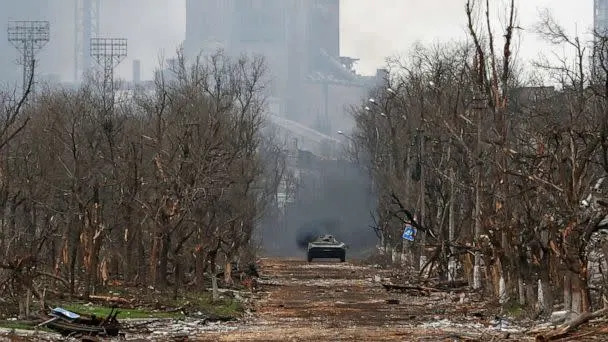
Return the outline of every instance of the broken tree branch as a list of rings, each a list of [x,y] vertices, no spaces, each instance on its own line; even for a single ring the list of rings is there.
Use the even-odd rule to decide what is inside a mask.
[[[604,308],[597,311],[591,313],[587,312],[583,313],[577,317],[563,324],[556,329],[551,331],[544,334],[540,334],[536,336],[536,342],[542,342],[556,340],[564,337],[576,329],[583,324],[584,324],[591,320],[608,314],[608,308]]]

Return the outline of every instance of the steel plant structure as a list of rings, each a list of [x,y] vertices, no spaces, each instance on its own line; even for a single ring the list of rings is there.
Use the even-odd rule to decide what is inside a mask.
[[[100,32],[100,0],[75,0],[75,9],[74,54],[74,79],[78,81],[91,69],[92,65],[90,52],[91,50],[91,38],[99,36]]]

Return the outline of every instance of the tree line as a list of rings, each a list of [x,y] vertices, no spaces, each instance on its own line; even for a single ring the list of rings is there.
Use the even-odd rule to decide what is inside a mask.
[[[262,134],[265,128],[266,65],[261,57],[231,58],[220,51],[187,63],[181,52],[171,69],[156,73],[153,90],[137,89],[127,94],[107,94],[100,78],[92,77],[77,89],[51,88],[40,89],[34,96],[27,90],[21,97],[7,91],[2,95],[0,140],[0,249],[3,254],[0,264],[0,289],[3,297],[19,297],[26,293],[41,298],[44,290],[88,296],[100,288],[113,282],[162,288],[192,286],[202,290],[210,273],[215,286],[219,265],[226,269],[226,280],[230,281],[231,263],[251,255],[253,231],[268,205],[274,202],[285,164],[281,147],[271,136]]]
[[[495,9],[488,1],[468,0],[465,7],[469,42],[418,46],[404,60],[396,59],[389,62],[390,75],[383,86],[372,92],[372,98],[352,110],[356,123],[353,139],[357,156],[370,172],[378,197],[374,227],[381,240],[381,249],[406,265],[415,277],[438,276],[445,280],[463,279],[474,288],[485,291],[506,304],[515,302],[550,314],[555,303],[562,303],[566,311],[587,312],[607,290],[603,274],[606,246],[600,236],[607,223],[608,205],[601,192],[608,169],[608,46],[606,37],[596,31],[592,41],[586,42],[577,36],[571,36],[547,13],[543,13],[536,32],[557,48],[568,52],[564,57],[539,60],[530,68],[522,68],[516,56],[514,40],[518,32],[515,0],[506,1],[506,15],[502,18],[499,37],[491,16]],[[408,242],[401,237],[407,223],[418,229],[415,242]],[[601,275],[600,287],[591,285],[590,275]]]

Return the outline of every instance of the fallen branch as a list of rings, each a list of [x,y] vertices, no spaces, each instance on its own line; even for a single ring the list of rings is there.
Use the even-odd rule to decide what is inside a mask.
[[[89,299],[112,302],[127,304],[130,304],[134,301],[125,298],[113,296],[90,295],[89,295]]]
[[[469,284],[467,280],[454,280],[452,281],[444,281],[436,283],[435,286],[439,289],[447,289],[451,290],[465,288],[469,286]]]
[[[141,323],[125,326],[123,326],[123,331],[132,331],[137,328],[141,328],[154,323],[161,321],[161,319],[153,319],[155,320],[146,321]]]
[[[422,292],[428,294],[431,292],[445,292],[443,291],[438,289],[427,287],[420,286],[404,285],[384,284],[383,282],[382,286],[388,291],[395,290],[403,292],[414,291]]]
[[[169,309],[165,311],[162,312],[166,313],[172,313],[184,311],[185,308],[182,305],[181,307],[173,308],[174,309]]]
[[[68,289],[70,288],[70,283],[65,279],[59,276],[55,275],[54,274],[42,271],[37,271],[36,274],[36,276],[43,276],[56,280],[60,282]]]
[[[541,334],[536,336],[536,342],[542,342],[556,340],[564,337],[577,328],[581,325],[586,323],[591,320],[608,314],[608,308],[603,308],[603,309],[590,313],[586,312],[571,320],[561,325],[555,329],[545,334]]]
[[[219,288],[217,289],[218,293],[223,294],[225,293],[229,295],[234,294],[238,294],[242,296],[246,296],[249,295],[249,292],[245,291],[241,291],[227,288]],[[206,288],[207,291],[211,292],[212,290],[212,288]]]

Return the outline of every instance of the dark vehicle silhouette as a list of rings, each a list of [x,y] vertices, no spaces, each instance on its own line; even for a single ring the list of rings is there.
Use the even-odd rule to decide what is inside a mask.
[[[341,262],[345,262],[346,258],[346,245],[342,242],[337,241],[334,236],[330,235],[321,235],[316,239],[308,243],[307,256],[308,263],[314,259],[319,258],[338,258]]]

